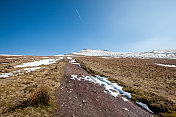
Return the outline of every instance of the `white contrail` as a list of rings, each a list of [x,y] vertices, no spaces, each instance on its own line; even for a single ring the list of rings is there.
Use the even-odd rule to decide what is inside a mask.
[[[80,20],[82,21],[82,19],[80,15],[80,14],[76,8],[75,9],[77,14]]]

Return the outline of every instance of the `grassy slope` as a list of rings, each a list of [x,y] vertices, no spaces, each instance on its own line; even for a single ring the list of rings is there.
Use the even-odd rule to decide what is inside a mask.
[[[26,116],[51,116],[53,109],[55,105],[54,104],[55,97],[54,93],[55,89],[59,87],[60,85],[60,81],[63,76],[64,72],[63,69],[65,63],[61,60],[56,63],[45,66],[41,66],[44,68],[35,71],[33,72],[27,73],[13,77],[6,78],[0,79],[0,115],[3,116],[17,116],[21,117]],[[41,105],[37,107],[31,106],[23,108],[16,108],[15,107],[21,102],[25,101],[25,100],[30,98],[33,93],[34,92],[42,85],[49,88],[48,89],[49,93],[50,91],[50,101],[48,106]],[[11,108],[14,108],[16,109],[15,110],[11,110]]]
[[[4,56],[0,56],[0,69],[0,73],[8,73],[12,71],[19,70],[21,69],[19,68],[14,68],[14,66],[24,63],[36,61],[41,60],[41,58],[40,57],[26,56],[13,57],[11,56],[8,57]],[[5,64],[1,64],[2,63],[7,63]],[[8,59],[9,58],[11,59]]]
[[[129,58],[109,59],[105,59],[98,57],[78,57],[80,58],[76,58],[82,65],[85,69],[94,74],[103,75],[107,77],[113,82],[115,82],[123,86],[125,90],[132,93],[132,99],[136,101],[140,101],[147,104],[154,112],[160,115],[169,117],[172,116],[176,116],[176,68],[170,68],[158,66],[153,63],[173,64],[176,64],[176,60],[172,60],[150,59],[135,59]]]

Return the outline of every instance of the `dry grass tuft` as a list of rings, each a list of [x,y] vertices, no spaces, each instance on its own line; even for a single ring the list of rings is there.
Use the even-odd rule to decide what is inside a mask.
[[[44,105],[45,106],[49,105],[50,95],[48,87],[44,85],[42,85],[35,90],[33,92],[28,99],[25,100],[20,102],[19,104],[11,106],[10,108],[3,112],[3,113],[12,112],[20,108],[25,108],[31,106],[36,106],[36,107]]]
[[[30,105],[33,106],[37,106],[41,104],[46,105],[50,104],[49,103],[50,95],[49,90],[47,86],[42,85],[33,93],[32,94],[30,98]]]

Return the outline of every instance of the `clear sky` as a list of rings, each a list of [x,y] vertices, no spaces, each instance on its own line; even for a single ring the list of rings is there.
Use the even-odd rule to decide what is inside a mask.
[[[0,0],[0,54],[11,54],[34,55],[54,55],[75,52],[85,48],[92,49],[99,49],[122,52],[125,51],[150,51],[156,49],[176,49],[176,0]]]

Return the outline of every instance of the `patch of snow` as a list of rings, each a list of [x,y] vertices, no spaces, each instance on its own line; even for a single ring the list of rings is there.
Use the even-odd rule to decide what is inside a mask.
[[[72,59],[72,57],[67,57],[67,59]]]
[[[120,94],[121,94],[127,97],[127,98],[131,98],[131,97],[130,93],[126,92],[121,89],[124,88],[120,86],[115,83],[110,83],[112,82],[108,81],[108,79],[104,77],[96,76],[95,77],[90,75],[91,76],[87,76],[81,75],[83,76],[78,78],[77,75],[71,75],[71,79],[72,79],[76,80],[74,79],[82,80],[80,79],[95,83],[96,84],[104,87],[105,89],[104,93],[105,92],[106,92],[115,97],[116,97]]]
[[[71,75],[71,79],[74,79],[74,81],[77,77],[77,75]]]
[[[47,65],[54,63],[59,60],[61,59],[44,59],[42,60],[32,62],[24,63],[20,65],[15,66],[15,68],[22,67],[30,67],[34,66]]]
[[[172,49],[167,49],[163,50],[155,50],[151,51],[154,53],[158,53],[162,54],[165,53],[169,54],[172,53],[176,53],[176,50]]]
[[[63,59],[65,57],[59,57],[59,59]]]
[[[20,70],[16,70],[18,71],[14,71],[11,73],[20,73],[22,71]]]
[[[19,73],[22,71],[18,70],[17,71],[13,71],[8,73],[1,73],[0,78],[3,77],[5,78],[6,77],[14,76],[14,73],[22,74],[24,73]],[[16,74],[15,76],[17,76]]]
[[[48,57],[41,57],[44,58],[50,58]]]
[[[15,68],[24,67],[33,67],[33,68],[24,68],[25,71],[28,72],[34,71],[38,69],[41,69],[43,67],[34,67],[32,66],[46,65],[48,65],[54,63],[62,58],[58,58],[60,59],[44,59],[39,61],[29,62],[28,63],[24,63],[20,65],[15,66]],[[22,74],[24,74],[19,70],[17,71],[15,71],[7,73],[2,73],[0,76],[1,77],[5,77],[14,76],[13,73],[19,73],[15,75]]]
[[[68,62],[72,63],[77,62],[75,61],[77,60],[73,59]]]
[[[73,56],[75,55],[66,54],[65,56],[70,57],[68,56]]]
[[[16,58],[5,58],[8,59],[18,59]]]
[[[129,100],[123,97],[120,98],[124,101],[129,101]]]
[[[1,73],[0,78],[5,77],[13,76],[13,73],[11,72],[7,73]]]
[[[136,102],[136,104],[137,104],[148,111],[152,113],[153,113],[148,107],[147,105],[141,102]]]
[[[114,57],[102,57],[100,58],[108,59],[112,59]]]
[[[70,63],[72,64],[79,65],[77,66],[81,67],[80,63]]]
[[[0,64],[8,64],[4,62],[2,63]]]
[[[167,67],[176,67],[176,65],[171,65],[161,64],[157,64],[157,63],[155,64],[160,66]]]
[[[20,70],[16,70],[18,71],[14,71],[7,73],[1,73],[0,78],[3,77],[5,78],[6,77],[14,76],[14,74],[16,74],[15,77],[16,76],[20,74],[25,74]],[[24,70],[27,72],[35,71],[35,70],[43,68],[41,67],[35,67],[33,68],[25,68]]]
[[[69,62],[69,63],[77,65],[80,67],[81,67],[80,63],[76,63],[76,60],[75,59],[71,59]]]
[[[130,111],[126,108],[123,108],[123,110],[128,111]]]
[[[66,56],[63,54],[59,54],[61,55],[53,55],[56,56]]]

